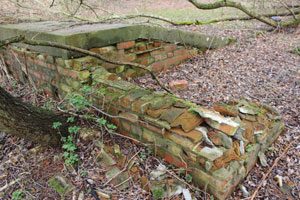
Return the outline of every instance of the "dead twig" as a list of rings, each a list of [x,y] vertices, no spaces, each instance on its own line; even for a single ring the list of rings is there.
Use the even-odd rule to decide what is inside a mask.
[[[139,151],[134,154],[128,161],[122,170],[109,179],[108,181],[103,184],[103,186],[106,186],[108,184],[114,179],[122,173],[126,171],[128,167],[131,162],[141,151],[140,149]]]

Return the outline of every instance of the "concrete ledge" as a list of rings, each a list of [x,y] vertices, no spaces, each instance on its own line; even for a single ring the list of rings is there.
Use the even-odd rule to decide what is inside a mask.
[[[222,47],[230,43],[230,38],[221,38],[213,36],[209,36],[202,34],[174,29],[170,29],[159,27],[144,25],[112,24],[93,24],[79,25],[74,22],[59,22],[47,21],[45,22],[26,23],[18,24],[0,25],[0,40],[19,35],[24,35],[28,39],[43,40],[57,42],[86,49],[90,49],[96,47],[102,47],[121,42],[140,39],[159,40],[167,42],[183,44],[203,50],[209,48],[215,48]],[[48,47],[28,47],[32,50],[42,52],[46,52],[50,55],[55,56],[59,56],[65,59],[78,56],[79,55],[64,50]]]

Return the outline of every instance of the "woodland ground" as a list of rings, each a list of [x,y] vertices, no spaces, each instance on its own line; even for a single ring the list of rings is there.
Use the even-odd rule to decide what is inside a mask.
[[[254,20],[242,22],[226,22],[203,26],[185,26],[180,28],[204,33],[237,38],[237,42],[224,48],[216,50],[210,50],[190,60],[171,70],[158,74],[161,81],[167,85],[171,80],[184,79],[189,81],[189,89],[175,93],[179,96],[210,107],[214,102],[243,98],[265,103],[271,105],[280,111],[286,124],[286,130],[270,148],[266,154],[269,167],[263,167],[258,163],[242,184],[253,194],[263,176],[289,143],[296,141],[283,158],[278,163],[265,181],[257,196],[257,199],[300,199],[300,147],[299,143],[300,125],[300,56],[290,52],[297,46],[300,46],[300,28],[281,31],[269,31],[266,26]],[[57,173],[64,175],[76,186],[77,192],[92,185],[107,192],[113,192],[115,199],[149,199],[149,193],[142,190],[139,179],[131,181],[130,190],[120,191],[112,186],[101,188],[103,181],[103,169],[95,163],[95,155],[99,150],[94,142],[86,143],[79,143],[79,154],[82,160],[77,174],[65,167],[60,157],[61,151],[56,149],[44,148],[36,152],[37,146],[29,142],[0,133],[0,187],[14,180],[21,178],[18,182],[7,189],[1,198],[8,199],[14,190],[21,189],[25,192],[27,199],[59,199],[58,194],[54,193],[47,184],[47,179]],[[98,6],[96,10],[100,17],[111,13],[119,14],[141,12],[161,15],[176,20],[199,19],[204,20],[239,15],[231,9],[221,9],[214,11],[199,11],[183,0],[148,1],[126,0],[95,1],[89,0],[89,4]],[[59,20],[68,19],[57,2],[53,8],[49,8],[51,0],[43,1],[36,0],[28,1],[19,1],[21,7],[9,0],[4,0],[0,9],[0,23],[6,23],[35,20]],[[148,176],[160,161],[148,154],[146,149],[127,140],[101,132],[104,136],[104,142],[111,145],[115,143],[119,144],[124,155],[129,158],[137,152],[142,151],[137,158],[139,176]],[[37,105],[48,107],[52,105],[48,100],[32,91],[29,86],[22,86],[2,81],[2,85],[13,94]],[[132,80],[145,87],[159,90],[148,76]],[[82,17],[96,18],[92,12],[86,8],[77,13]],[[242,193],[238,187],[229,199],[243,199]],[[277,182],[273,179],[277,175],[283,176],[284,188],[279,188]],[[264,1],[246,1],[248,6],[262,6]],[[264,3],[265,8],[271,10],[273,4]],[[206,195],[196,194],[198,199],[206,199]],[[79,174],[84,171],[88,174],[84,177]],[[76,7],[74,2],[70,10]],[[287,1],[291,3],[298,1]],[[88,183],[93,180],[93,184]],[[147,155],[145,159],[143,155]]]

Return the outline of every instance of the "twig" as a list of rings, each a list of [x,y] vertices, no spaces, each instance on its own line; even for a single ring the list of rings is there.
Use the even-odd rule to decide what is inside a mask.
[[[122,173],[127,170],[128,167],[131,162],[141,151],[140,149],[139,151],[134,154],[128,161],[122,170],[109,179],[108,181],[103,184],[103,186],[106,186],[108,184],[114,179]]]
[[[21,180],[19,177],[18,179],[16,179],[7,184],[0,188],[0,192],[4,191],[4,190],[13,185]]]
[[[269,169],[266,174],[264,174],[259,184],[254,192],[251,197],[250,200],[254,200],[256,196],[263,184],[266,179],[270,174],[274,168],[278,163],[281,158],[285,155],[286,155],[286,154],[292,145],[296,142],[298,142],[298,140],[295,140],[288,144],[288,145],[284,150],[280,156],[276,158],[273,164]]]

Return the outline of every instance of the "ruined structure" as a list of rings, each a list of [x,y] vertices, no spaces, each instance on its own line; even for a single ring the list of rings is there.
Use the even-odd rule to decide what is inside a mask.
[[[93,103],[100,106],[104,105],[104,110],[117,117],[111,119],[118,127],[119,132],[146,143],[152,144],[154,153],[170,163],[186,170],[192,174],[195,183],[209,192],[219,199],[225,199],[248,173],[255,164],[258,157],[277,137],[284,129],[283,123],[278,113],[272,108],[265,105],[243,101],[215,105],[213,109],[209,109],[178,98],[166,93],[147,90],[125,80],[128,77],[144,75],[145,71],[138,68],[110,64],[89,56],[83,56],[69,51],[48,47],[36,47],[18,44],[2,50],[1,55],[13,76],[22,82],[30,81],[38,88],[53,96],[63,96],[73,91],[77,91],[87,84],[92,86],[94,92],[89,96]],[[30,39],[52,41],[75,46],[90,50],[112,59],[141,63],[156,73],[169,68],[193,56],[200,50],[222,47],[231,41],[227,38],[218,38],[179,30],[141,25],[115,25],[105,24],[79,25],[69,22],[41,22],[32,24],[0,25],[0,40],[18,35],[24,35]]]

